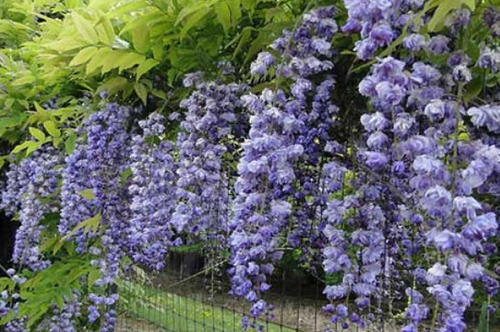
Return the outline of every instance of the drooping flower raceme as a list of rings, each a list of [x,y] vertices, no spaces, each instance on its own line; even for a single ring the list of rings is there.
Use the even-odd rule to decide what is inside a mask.
[[[227,234],[229,193],[228,188],[228,168],[224,163],[224,156],[236,141],[235,128],[242,119],[238,113],[242,107],[239,97],[246,87],[238,84],[222,84],[215,82],[205,82],[198,78],[190,79],[195,76],[185,78],[186,87],[195,86],[196,90],[187,98],[182,101],[180,106],[186,110],[185,119],[180,123],[181,130],[177,139],[179,153],[176,188],[177,204],[175,211],[172,216],[172,225],[179,232],[186,231],[190,234],[194,234],[206,239],[217,239],[223,242],[223,235]]]
[[[334,153],[336,143],[330,139],[329,133],[333,125],[333,118],[339,109],[331,101],[335,80],[327,74],[319,83],[314,83],[313,78],[332,69],[333,65],[329,59],[332,55],[330,40],[337,31],[337,25],[333,18],[334,8],[326,7],[306,13],[296,31],[291,32],[285,31],[283,37],[273,42],[273,48],[279,52],[283,61],[272,60],[269,53],[262,53],[251,67],[260,69],[255,74],[263,75],[270,65],[275,65],[277,75],[290,80],[291,95],[281,90],[264,89],[260,95],[248,94],[242,97],[245,107],[251,112],[249,137],[243,144],[243,154],[238,165],[238,177],[235,184],[235,198],[233,202],[233,216],[229,244],[231,249],[230,270],[233,294],[244,298],[253,304],[249,313],[255,318],[272,309],[259,295],[270,288],[268,280],[274,269],[274,263],[284,254],[278,249],[285,236],[291,246],[299,247],[305,238],[315,234],[309,234],[307,225],[319,216],[317,205],[324,205],[324,200],[318,196],[312,204],[307,201],[306,196],[312,194],[328,194],[319,192],[316,176],[322,178],[321,155],[326,150]],[[292,231],[288,234],[284,233],[287,228]],[[322,236],[315,231],[316,236]]]
[[[102,255],[92,263],[100,268],[101,276],[95,283],[104,290],[113,283],[118,275],[119,264],[126,247],[126,229],[127,221],[130,217],[129,204],[130,199],[128,190],[121,182],[121,176],[128,167],[128,158],[130,154],[130,135],[127,131],[127,122],[132,109],[112,103],[106,105],[104,109],[89,116],[83,125],[82,132],[87,135],[77,143],[75,150],[66,160],[66,167],[63,172],[63,181],[61,195],[61,202],[62,206],[59,230],[62,235],[74,236],[78,246],[77,250],[81,252],[97,252],[91,250],[90,241],[96,237],[98,229],[103,231],[100,239],[102,250],[97,249]],[[90,298],[92,305],[88,308],[90,321],[97,319],[100,315],[96,307],[100,307],[104,312],[101,324],[101,331],[113,331],[115,310],[109,308],[117,301],[117,294],[101,295],[91,294]],[[80,223],[94,221],[90,232],[85,233],[83,228],[73,231]]]
[[[130,218],[127,222],[126,235],[126,244],[130,256],[135,262],[147,265],[157,270],[163,269],[168,249],[176,243],[176,233],[171,224],[172,215],[175,210],[176,198],[175,194],[176,172],[176,164],[173,154],[174,149],[173,144],[165,140],[158,143],[154,141],[164,134],[164,117],[156,113],[152,113],[147,119],[139,122],[143,134],[132,136],[132,149],[130,157],[130,169],[132,174],[129,186],[129,193],[131,197]]]
[[[57,207],[57,199],[49,200],[55,194],[61,174],[61,167],[63,163],[62,154],[52,147],[45,145],[44,147],[34,152],[18,164],[12,164],[7,174],[7,184],[5,189],[2,193],[2,199],[0,207],[6,209],[11,215],[19,210],[20,227],[16,233],[13,257],[13,262],[34,270],[42,270],[51,263],[41,257],[40,248],[40,238],[45,227],[40,223],[46,213],[55,211]]]

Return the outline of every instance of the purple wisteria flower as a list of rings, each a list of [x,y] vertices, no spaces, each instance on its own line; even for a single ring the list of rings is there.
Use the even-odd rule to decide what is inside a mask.
[[[30,156],[22,160],[20,164],[12,163],[8,172],[6,187],[2,194],[0,208],[5,209],[11,215],[19,211],[20,226],[16,233],[13,256],[13,262],[34,270],[44,270],[51,262],[41,257],[40,244],[42,233],[46,227],[40,223],[44,215],[57,209],[58,200],[47,200],[55,194],[61,174],[61,165],[64,164],[62,154],[51,146],[46,145],[34,152]]]

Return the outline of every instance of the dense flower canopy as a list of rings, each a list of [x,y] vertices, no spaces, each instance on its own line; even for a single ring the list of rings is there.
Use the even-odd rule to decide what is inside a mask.
[[[289,250],[300,253],[299,264],[309,273],[326,282],[323,293],[328,302],[322,309],[330,315],[332,327],[365,327],[395,320],[405,332],[424,330],[463,331],[467,328],[467,311],[479,296],[488,297],[487,310],[493,311],[499,287],[497,246],[500,188],[500,110],[498,89],[500,12],[487,6],[479,17],[464,0],[447,12],[438,30],[435,16],[444,8],[422,0],[346,0],[340,3],[308,10],[292,28],[283,30],[267,49],[257,54],[242,77],[228,62],[220,61],[216,78],[199,71],[185,75],[178,108],[164,116],[162,112],[111,102],[103,92],[97,109],[75,127],[76,141],[70,153],[46,144],[19,161],[11,159],[0,207],[20,220],[12,259],[19,269],[7,271],[14,284],[0,298],[0,317],[12,316],[6,327],[9,331],[27,330],[27,318],[19,313],[23,302],[17,291],[32,276],[58,265],[61,260],[40,248],[48,232],[56,232],[59,242],[74,245],[74,252],[87,258],[99,277],[84,276],[79,279],[90,283],[87,290],[73,288],[63,297],[64,308],[53,306],[44,319],[52,331],[77,331],[78,323],[113,332],[119,295],[113,286],[121,272],[136,264],[151,270],[163,270],[170,248],[200,242],[220,260],[226,252],[232,296],[243,298],[250,303],[249,317],[243,318],[244,329],[262,329],[258,319],[273,317],[273,305],[263,299],[280,260]],[[489,32],[473,50],[466,41],[473,22]],[[49,215],[58,215],[52,230],[44,219]]]

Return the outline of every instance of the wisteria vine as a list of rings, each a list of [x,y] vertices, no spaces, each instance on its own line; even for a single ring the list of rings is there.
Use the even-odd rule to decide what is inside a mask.
[[[12,260],[19,268],[6,271],[16,289],[26,282],[21,269],[34,273],[48,269],[53,263],[41,247],[47,226],[43,219],[50,214],[60,215],[56,226],[61,241],[74,243],[76,252],[91,257],[91,265],[100,271],[87,293],[73,288],[71,297],[64,297],[64,308],[54,307],[43,322],[52,331],[75,331],[82,320],[104,332],[114,330],[118,296],[114,285],[121,271],[133,263],[157,271],[164,269],[170,248],[202,241],[210,256],[209,265],[217,265],[229,250],[228,273],[231,283],[230,294],[250,302],[250,317],[243,318],[243,329],[262,328],[257,319],[273,319],[273,305],[263,300],[279,262],[287,251],[300,252],[299,264],[326,285],[323,292],[328,302],[323,308],[332,324],[326,329],[375,326],[394,323],[406,332],[423,330],[464,331],[467,327],[467,313],[480,293],[488,297],[490,313],[499,305],[489,301],[498,295],[500,269],[491,258],[497,256],[500,185],[500,106],[497,80],[500,64],[500,12],[492,6],[485,9],[479,22],[490,33],[470,52],[468,29],[475,13],[468,5],[452,7],[438,33],[426,28],[435,13],[424,0],[344,0],[347,19],[340,28],[337,24],[339,12],[333,5],[307,11],[292,29],[288,29],[250,64],[246,81],[228,82],[236,72],[227,62],[221,63],[222,77],[208,81],[200,71],[186,75],[183,82],[187,95],[167,117],[155,111],[144,117],[144,111],[102,100],[100,109],[82,122],[74,150],[65,159],[62,150],[45,145],[17,163],[13,159],[6,176],[0,207],[19,220]],[[27,318],[16,314],[22,301],[16,291],[1,292],[0,317],[14,316],[5,328],[12,331],[24,331]],[[354,94],[363,103],[362,109],[353,109],[345,99]],[[171,126],[179,128],[175,141],[167,139]],[[352,126],[349,137],[342,136],[346,125]]]

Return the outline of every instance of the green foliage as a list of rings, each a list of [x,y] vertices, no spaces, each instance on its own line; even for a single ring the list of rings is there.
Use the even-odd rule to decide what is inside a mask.
[[[175,109],[183,91],[175,87],[186,72],[201,70],[214,74],[220,60],[230,60],[241,70],[285,28],[292,26],[307,4],[305,0],[272,1],[268,0],[191,0],[185,1],[147,0],[98,0],[82,1],[8,0],[0,4],[0,130],[0,139],[16,146],[12,152],[25,156],[44,144],[50,143],[59,148],[63,142],[69,152],[72,148],[75,139],[72,128],[86,116],[87,110],[78,102],[84,93],[94,94],[106,90],[111,97],[147,105],[149,97],[163,102],[149,107]],[[171,91],[168,101],[165,93],[151,78],[166,78]],[[42,106],[54,97],[58,98],[55,110],[46,110]],[[34,142],[28,138],[34,132],[38,134]],[[33,129],[42,130],[46,137],[42,139],[40,133]]]
[[[98,214],[81,222],[66,235],[60,240],[64,241],[71,237],[75,235],[81,230],[83,229],[85,234],[92,232],[94,233],[97,232],[100,224],[101,218],[101,213],[98,213]],[[83,196],[82,192],[80,194]]]
[[[17,288],[23,303],[19,307],[19,315],[29,317],[26,324],[28,328],[33,327],[54,305],[61,309],[64,308],[65,299],[70,300],[73,296],[73,290],[82,291],[85,283],[82,283],[82,278],[86,279],[90,285],[92,275],[98,274],[97,268],[90,265],[89,257],[78,255],[72,255],[64,260],[56,262],[46,269],[36,273],[25,271],[28,280]],[[13,281],[8,278],[0,278],[0,288],[13,291],[16,287]],[[7,315],[0,322],[0,326],[14,318],[12,315]]]
[[[462,7],[462,5],[466,5],[468,7],[473,11],[475,10],[475,0],[443,0],[439,1],[430,1],[431,5],[430,6],[431,8],[437,5],[437,7],[432,17],[427,26],[429,32],[435,32],[443,29],[445,20],[447,16],[451,11]]]
[[[97,268],[90,266],[88,261],[76,257],[72,259],[67,259],[62,262],[55,263],[45,270],[39,272],[21,286],[20,293],[21,297],[24,301],[19,310],[19,315],[29,317],[27,324],[28,327],[33,326],[51,307],[55,303],[60,309],[64,308],[64,299],[72,299],[72,290],[81,290],[82,286],[79,278],[88,275]]]

